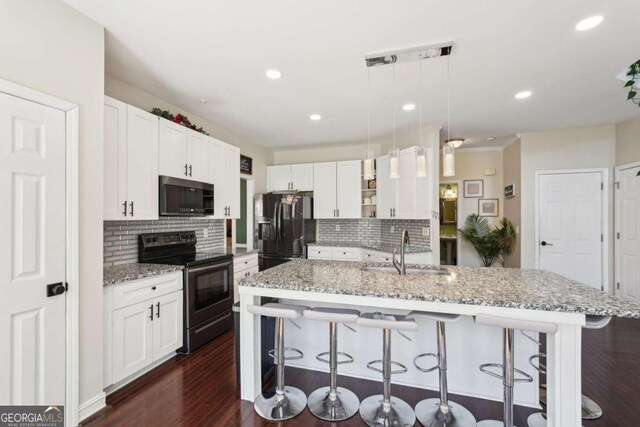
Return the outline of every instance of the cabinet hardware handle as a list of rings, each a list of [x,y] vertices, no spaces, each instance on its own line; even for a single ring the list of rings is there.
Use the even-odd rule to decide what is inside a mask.
[[[125,200],[123,204],[123,212],[122,212],[125,217],[127,216],[127,201]]]
[[[189,165],[189,175],[191,178],[192,174],[192,165]]]
[[[185,173],[184,171],[185,176],[188,176],[188,164],[185,164],[184,169],[185,167]]]
[[[156,290],[156,286],[154,286],[150,289],[155,290]]]
[[[156,307],[157,305],[157,310],[156,314],[157,318],[160,318],[160,302],[157,302]]]
[[[150,309],[150,313],[149,317],[152,322],[153,320],[153,304],[151,304],[149,308]]]
[[[248,264],[248,261],[243,262],[246,264]]]
[[[134,203],[132,200],[130,203],[130,214],[133,218],[134,214]]]
[[[339,218],[339,209],[337,209],[337,212]]]

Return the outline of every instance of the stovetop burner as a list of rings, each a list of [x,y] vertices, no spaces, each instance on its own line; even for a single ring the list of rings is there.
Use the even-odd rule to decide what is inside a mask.
[[[195,231],[181,231],[177,232],[148,233],[139,235],[139,262],[146,263],[152,263],[174,265],[181,265],[188,267],[222,261],[232,258],[232,254],[228,254],[223,251],[219,252],[213,251],[197,251],[196,246],[197,240]]]

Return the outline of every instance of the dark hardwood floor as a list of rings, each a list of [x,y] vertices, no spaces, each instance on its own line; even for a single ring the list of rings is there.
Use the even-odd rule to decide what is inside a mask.
[[[254,413],[252,404],[240,400],[235,375],[234,336],[231,330],[188,357],[178,356],[108,397],[106,409],[81,424],[85,426],[259,426],[271,426],[277,424],[266,422]],[[629,427],[640,426],[640,320],[614,319],[607,328],[600,330],[585,330],[583,334],[583,393],[597,401],[604,410],[603,418],[593,421],[584,421],[584,427]],[[286,369],[286,383],[298,387],[308,394],[316,388],[328,384],[328,374],[291,368]],[[450,398],[472,410],[478,420],[501,417],[501,403],[456,396]],[[381,385],[377,382],[340,377],[339,384],[351,389],[361,398],[381,392]],[[413,405],[425,397],[435,397],[437,393],[407,387],[393,386],[393,393]],[[330,425],[317,419],[306,410],[301,415],[282,424],[290,427]],[[516,426],[525,427],[527,415],[535,411],[517,406],[515,413]],[[350,420],[340,423],[339,426],[365,426],[357,414]]]

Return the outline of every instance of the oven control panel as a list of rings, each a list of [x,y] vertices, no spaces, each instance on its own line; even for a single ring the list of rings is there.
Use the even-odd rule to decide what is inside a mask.
[[[195,244],[197,241],[195,231],[179,231],[177,232],[170,232],[152,233],[142,234],[139,236],[139,240],[143,247],[156,247],[171,246],[179,244]]]

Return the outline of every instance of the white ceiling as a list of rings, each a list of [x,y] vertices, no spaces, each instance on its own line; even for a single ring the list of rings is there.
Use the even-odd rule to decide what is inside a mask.
[[[446,0],[381,0],[355,1],[333,0],[65,0],[106,27],[106,72],[258,143],[272,148],[362,141],[367,139],[367,70],[364,59],[365,54],[446,41],[455,42],[450,60],[451,136],[468,138],[472,146],[495,145],[518,133],[560,128],[617,123],[640,113],[637,107],[626,101],[625,89],[614,76],[640,56],[638,48],[640,4],[637,0],[545,0]],[[447,126],[447,58],[423,60],[423,123]],[[371,68],[371,133],[376,137],[387,137],[392,130],[392,66]],[[400,108],[406,102],[419,103],[419,62],[396,65],[397,128],[417,128],[418,108],[409,114]],[[578,20],[601,13],[605,22],[590,31],[577,32],[574,28]],[[274,67],[284,74],[280,80],[268,80],[264,72]],[[527,89],[534,92],[528,100],[514,100],[514,93]],[[324,119],[316,123],[309,120],[310,113],[320,113]],[[486,137],[496,137],[497,141],[487,142]]]

